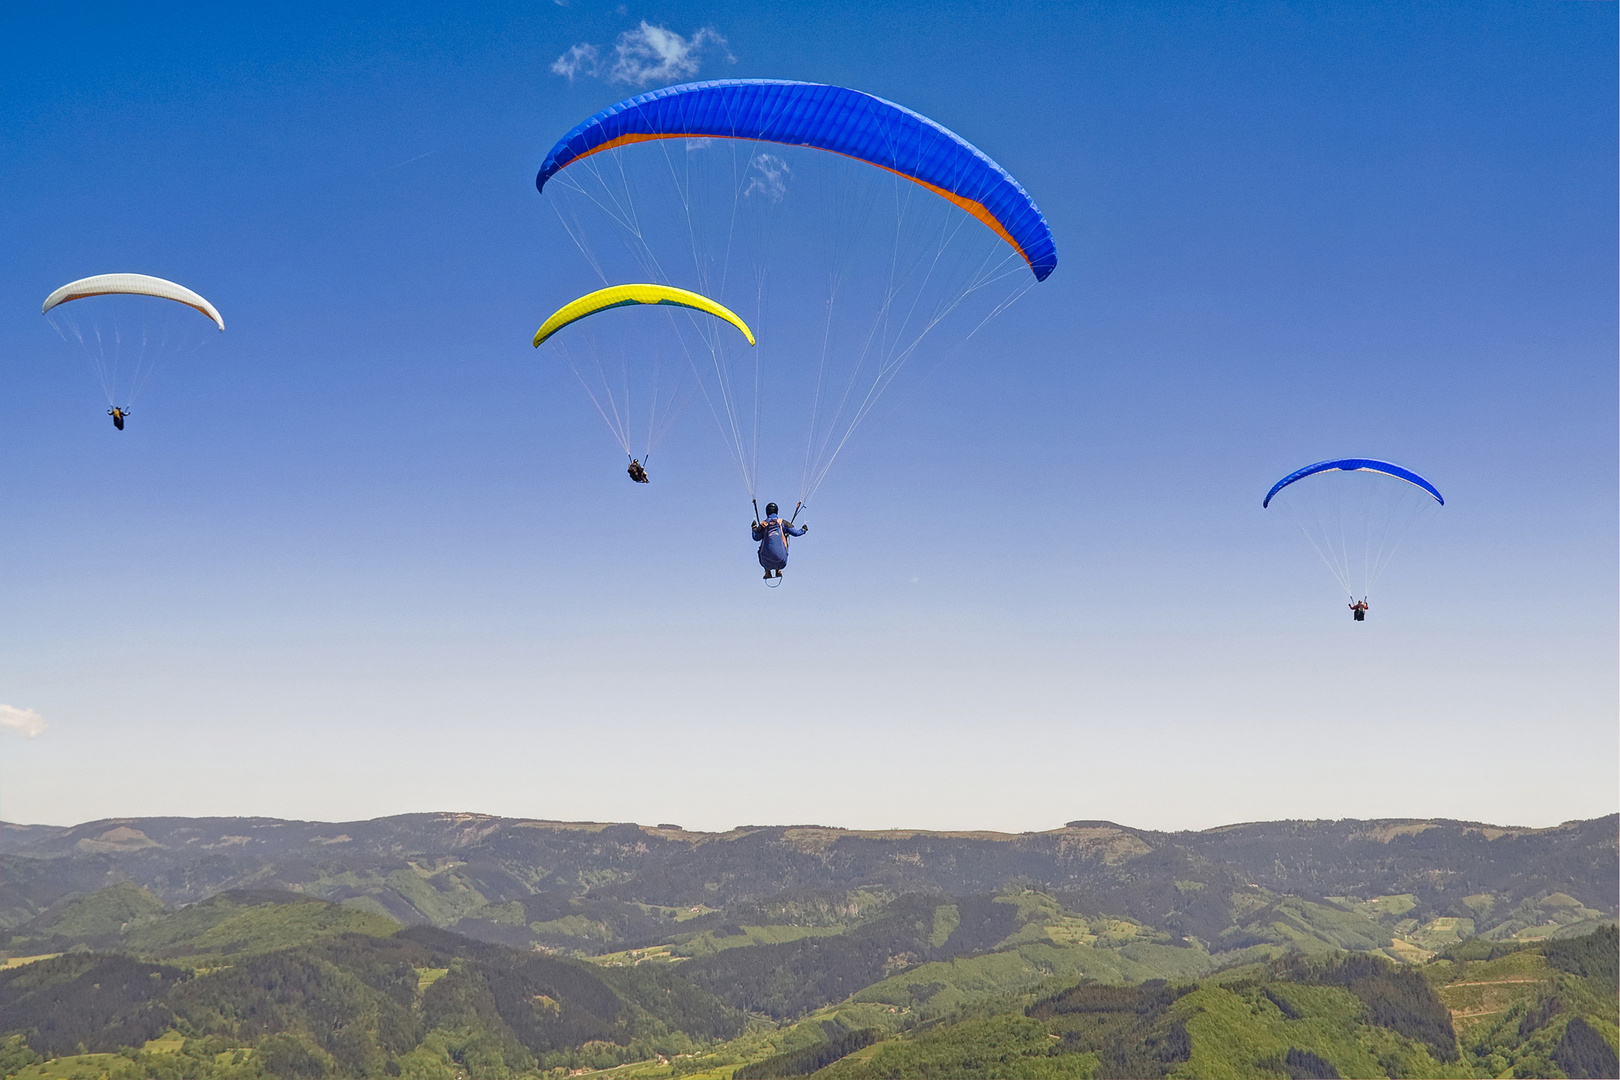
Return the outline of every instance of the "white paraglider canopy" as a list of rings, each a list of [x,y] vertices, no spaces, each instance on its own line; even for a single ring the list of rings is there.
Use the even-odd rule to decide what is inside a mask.
[[[213,336],[195,316],[184,313],[182,306],[205,316],[220,332],[224,329],[223,319],[213,304],[194,291],[169,280],[143,274],[121,273],[97,275],[76,280],[53,291],[42,304],[42,314],[66,343],[77,345],[100,383],[109,411],[119,429],[161,361],[195,351]]]
[[[148,275],[127,273],[97,275],[77,280],[61,287],[50,294],[42,305],[42,314],[65,302],[97,296],[114,295],[142,295],[171,300],[191,307],[205,315],[216,324],[220,331],[224,330],[223,320],[217,309],[207,300],[195,292],[174,282]]]

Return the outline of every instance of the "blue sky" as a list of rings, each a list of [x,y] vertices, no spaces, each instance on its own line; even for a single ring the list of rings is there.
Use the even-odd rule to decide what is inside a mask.
[[[0,816],[63,823],[132,814],[256,814],[333,819],[442,808],[570,819],[1042,829],[1079,817],[1174,829],[1258,818],[1438,815],[1537,826],[1617,808],[1616,9],[1612,4],[1302,5],[614,4],[574,0],[449,11],[444,5],[6,9],[0,27],[0,637]],[[532,182],[541,158],[569,126],[642,86],[613,79],[614,46],[645,25],[682,35],[698,77],[777,77],[847,84],[904,103],[963,134],[1020,179],[1052,222],[1061,265],[961,355],[898,384],[827,483],[782,590],[760,587],[733,467],[700,408],[685,415],[650,486],[633,486],[590,404],[527,344],[550,307],[587,287]],[[1405,544],[1363,626],[1299,536],[1258,508],[1270,482],[1304,462],[1352,453],[1400,460],[1437,481],[1449,505]],[[220,307],[229,329],[200,354],[163,367],[122,435],[109,425],[92,378],[38,314],[43,296],[69,279],[119,269],[188,283]],[[552,64],[582,43],[606,59],[569,81]]]

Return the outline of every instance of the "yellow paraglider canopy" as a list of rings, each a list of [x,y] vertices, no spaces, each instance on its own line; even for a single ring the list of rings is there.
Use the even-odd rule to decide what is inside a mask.
[[[737,315],[724,306],[697,293],[675,287],[655,284],[624,284],[601,289],[581,297],[565,305],[548,318],[536,333],[533,343],[537,348],[553,334],[575,321],[608,309],[636,305],[660,305],[682,307],[707,313],[730,323],[740,330],[751,346],[757,344],[752,331]]]

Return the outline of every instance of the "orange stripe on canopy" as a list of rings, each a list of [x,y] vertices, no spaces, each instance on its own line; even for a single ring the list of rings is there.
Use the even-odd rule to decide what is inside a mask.
[[[1029,262],[1031,257],[983,203],[956,194],[938,186],[895,169],[846,154],[839,155],[887,171],[919,185],[944,198],[978,219]],[[685,138],[725,138],[740,141],[772,141],[732,136],[718,136],[673,132],[658,134],[634,133],[620,136],[587,150],[574,158],[574,162],[601,152],[632,144],[655,140]]]

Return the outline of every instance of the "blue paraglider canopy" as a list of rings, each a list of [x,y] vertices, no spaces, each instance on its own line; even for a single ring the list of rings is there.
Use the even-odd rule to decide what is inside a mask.
[[[1430,482],[1420,475],[1399,465],[1376,459],[1347,458],[1322,461],[1302,468],[1282,478],[1268,492],[1263,502],[1263,508],[1268,507],[1271,500],[1284,488],[1304,478],[1327,471],[1355,471],[1380,473],[1406,481],[1426,491],[1441,505],[1446,504],[1443,496]]]
[[[599,152],[646,140],[705,137],[763,141],[817,148],[860,160],[905,177],[948,199],[990,227],[1027,261],[1037,280],[1044,280],[1056,268],[1056,247],[1045,218],[1019,183],[987,155],[944,126],[885,99],[843,87],[787,81],[751,79],[710,81],[668,87],[626,99],[594,115],[566,134],[547,155],[535,183],[543,191],[548,180],[568,165]]]

